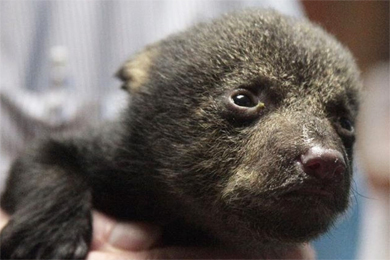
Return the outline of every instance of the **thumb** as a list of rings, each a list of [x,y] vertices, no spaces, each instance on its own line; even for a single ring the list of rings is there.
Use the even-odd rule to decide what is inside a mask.
[[[92,250],[108,251],[117,252],[126,251],[130,252],[146,250],[152,247],[159,239],[161,235],[161,230],[156,226],[139,222],[134,222],[126,223],[118,222],[100,213],[94,213],[94,217],[93,226],[94,230],[92,246]]]

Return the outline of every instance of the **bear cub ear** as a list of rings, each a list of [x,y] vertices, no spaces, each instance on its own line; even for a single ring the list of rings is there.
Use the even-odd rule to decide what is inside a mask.
[[[154,62],[155,57],[157,56],[158,52],[157,48],[154,46],[149,46],[129,60],[125,63],[115,75],[118,78],[124,82],[121,88],[127,91],[132,94],[139,92],[145,84],[147,84],[149,80],[149,74],[151,67]]]

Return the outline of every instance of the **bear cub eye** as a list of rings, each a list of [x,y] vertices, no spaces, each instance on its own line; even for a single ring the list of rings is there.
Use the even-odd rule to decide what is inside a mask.
[[[256,107],[260,102],[257,96],[256,96],[252,93],[249,91],[241,89],[234,91],[231,96],[231,101],[232,101],[234,105],[241,107],[248,107],[246,108]]]
[[[264,103],[259,100],[259,95],[249,90],[240,88],[233,91],[227,94],[224,99],[225,107],[225,115],[229,118],[236,122],[249,122],[254,120],[258,118],[265,107]]]
[[[245,94],[237,94],[232,97],[233,102],[238,106],[245,107],[253,107],[257,105],[256,101],[252,99],[252,98]]]
[[[354,132],[354,128],[353,124],[348,118],[344,117],[340,117],[339,120],[339,125],[345,130],[352,133]]]

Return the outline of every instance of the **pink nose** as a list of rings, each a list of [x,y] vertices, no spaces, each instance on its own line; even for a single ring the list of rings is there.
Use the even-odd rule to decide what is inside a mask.
[[[338,182],[342,180],[344,176],[346,169],[345,162],[342,155],[339,151],[332,149],[326,149],[320,146],[314,146],[308,150],[305,154],[301,155],[301,162],[304,172],[309,175],[321,180],[327,181]]]

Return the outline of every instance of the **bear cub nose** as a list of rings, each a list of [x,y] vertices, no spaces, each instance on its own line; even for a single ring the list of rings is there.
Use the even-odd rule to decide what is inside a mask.
[[[342,155],[339,151],[332,149],[327,149],[323,147],[319,146],[314,146],[309,149],[306,153],[301,155],[300,162],[305,173],[316,178],[320,180],[332,182],[338,182],[342,180],[346,171],[346,165],[344,159]]]

